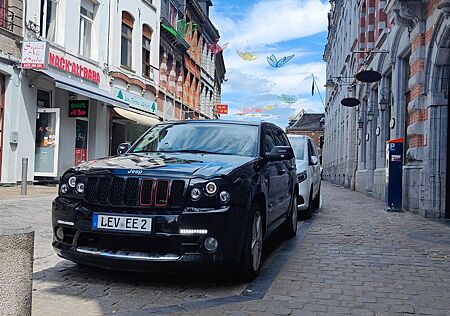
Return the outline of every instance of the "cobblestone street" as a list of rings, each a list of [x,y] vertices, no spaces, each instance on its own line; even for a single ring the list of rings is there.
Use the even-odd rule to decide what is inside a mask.
[[[450,227],[444,223],[425,219],[412,213],[388,213],[383,210],[383,203],[360,194],[323,183],[323,208],[310,221],[300,222],[297,238],[287,241],[275,236],[267,246],[263,270],[260,276],[250,284],[234,283],[229,276],[161,275],[128,273],[81,267],[57,257],[51,249],[50,208],[52,197],[4,198],[0,202],[2,226],[19,221],[23,224],[32,225],[36,232],[33,295],[33,315],[78,315],[121,314],[125,315],[159,313],[217,315],[290,315],[337,314],[370,315],[413,314],[446,315],[450,314]]]

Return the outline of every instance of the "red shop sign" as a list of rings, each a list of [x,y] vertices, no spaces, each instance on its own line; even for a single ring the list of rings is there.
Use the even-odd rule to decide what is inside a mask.
[[[49,65],[59,69],[73,74],[79,77],[96,83],[100,83],[100,73],[97,71],[70,60],[64,57],[62,57],[50,52],[48,61]]]

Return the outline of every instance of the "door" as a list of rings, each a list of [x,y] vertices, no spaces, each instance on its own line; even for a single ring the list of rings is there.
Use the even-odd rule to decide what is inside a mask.
[[[35,162],[34,175],[38,177],[56,177],[58,168],[58,159],[59,137],[60,113],[58,108],[38,108],[37,112],[36,127],[35,150]]]
[[[77,119],[76,122],[75,146],[75,166],[85,161],[87,161],[88,157],[87,153],[88,127],[88,121],[86,120]]]
[[[319,164],[313,165],[311,162],[311,157],[313,156],[317,157],[317,153],[315,148],[311,140],[312,139],[308,139],[308,157],[309,165],[311,169],[312,173],[313,190],[312,195],[313,193],[313,198],[315,198],[317,194],[319,189],[320,179],[320,168]]]
[[[277,162],[267,162],[264,167],[264,181],[267,187],[267,193],[268,215],[268,226],[277,218],[277,214],[276,210],[278,203],[278,192],[277,183],[278,179],[277,166]],[[264,144],[263,148],[265,153],[271,152],[272,149],[275,145],[275,140],[272,131],[270,127],[266,125],[264,128]]]
[[[2,160],[3,132],[4,120],[3,122],[4,114],[4,110],[5,90],[5,83],[4,76],[0,75],[0,177],[1,179]]]

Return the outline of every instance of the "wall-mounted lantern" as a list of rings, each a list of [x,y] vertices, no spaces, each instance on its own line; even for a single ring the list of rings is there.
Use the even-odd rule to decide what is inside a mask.
[[[390,94],[390,90],[387,88],[382,88],[380,92],[381,98],[379,102],[378,107],[381,112],[384,112],[390,104],[389,100]]]
[[[369,122],[373,121],[374,117],[374,112],[372,108],[370,108],[369,110],[368,108],[367,115],[367,121]]]

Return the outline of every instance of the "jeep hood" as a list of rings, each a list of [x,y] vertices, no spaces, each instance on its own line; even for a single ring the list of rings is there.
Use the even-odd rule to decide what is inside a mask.
[[[258,158],[230,155],[208,154],[174,153],[147,153],[125,154],[126,155],[98,159],[83,163],[77,166],[75,170],[88,174],[92,172],[99,172],[104,171],[119,175],[138,175],[186,177],[213,177],[227,175],[235,169]]]

